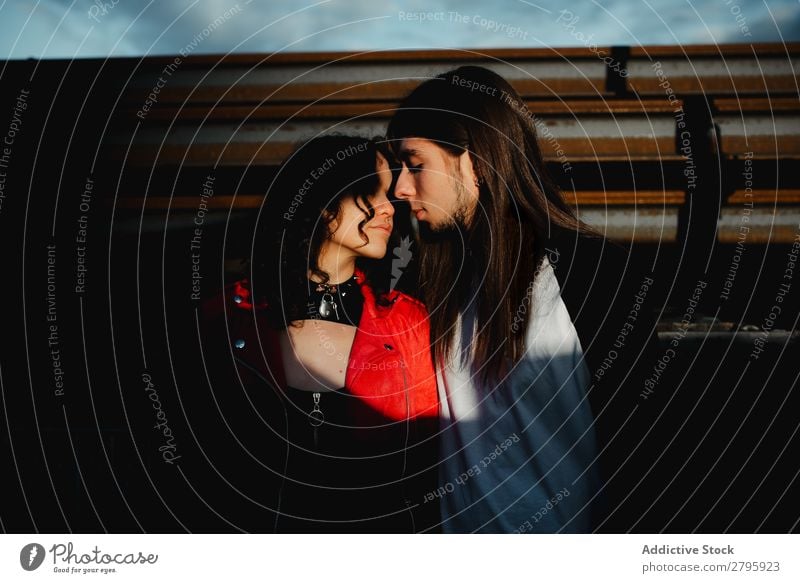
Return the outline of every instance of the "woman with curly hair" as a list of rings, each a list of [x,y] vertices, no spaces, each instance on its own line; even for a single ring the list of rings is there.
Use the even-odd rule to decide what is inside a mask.
[[[438,510],[424,498],[435,482],[435,431],[438,409],[435,374],[431,362],[427,312],[422,304],[404,293],[385,290],[389,274],[380,264],[393,237],[394,207],[389,197],[393,181],[388,150],[376,140],[343,136],[317,137],[300,146],[282,165],[268,191],[252,247],[251,278],[232,283],[206,310],[225,316],[230,351],[243,384],[260,390],[265,438],[271,440],[269,464],[276,478],[266,485],[275,516],[275,532],[416,532],[429,529]]]

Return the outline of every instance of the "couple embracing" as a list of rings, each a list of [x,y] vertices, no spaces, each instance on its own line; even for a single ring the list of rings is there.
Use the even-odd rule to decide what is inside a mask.
[[[269,189],[253,245],[250,278],[231,284],[209,310],[217,309],[239,381],[257,389],[272,477],[261,490],[274,518],[263,530],[281,532],[588,532],[613,524],[615,444],[636,403],[630,375],[653,347],[653,326],[644,317],[625,333],[625,348],[612,349],[633,298],[625,281],[626,251],[586,228],[547,175],[532,117],[511,84],[484,67],[463,67],[421,83],[400,105],[383,140],[343,136],[316,137],[302,145],[284,162]],[[415,240],[418,280],[408,295],[392,289],[387,263],[403,234]],[[412,213],[421,236],[399,233],[401,207]],[[603,366],[613,349],[614,366]]]

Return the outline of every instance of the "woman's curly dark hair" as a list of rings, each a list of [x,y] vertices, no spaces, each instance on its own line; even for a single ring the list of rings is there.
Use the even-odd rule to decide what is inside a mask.
[[[339,215],[342,200],[351,198],[365,215],[358,227],[362,239],[368,243],[368,238],[362,227],[376,215],[370,200],[381,184],[376,169],[379,152],[390,162],[392,155],[384,143],[375,139],[337,135],[329,135],[314,138],[300,145],[282,164],[270,186],[257,224],[251,263],[254,297],[267,302],[269,320],[276,329],[284,329],[291,321],[307,319],[307,299],[310,293],[309,272],[322,282],[328,282],[331,276],[320,268],[318,260],[323,243],[331,237],[331,224]],[[359,259],[359,263],[380,299],[384,290],[380,278],[371,276],[378,266],[378,261]]]

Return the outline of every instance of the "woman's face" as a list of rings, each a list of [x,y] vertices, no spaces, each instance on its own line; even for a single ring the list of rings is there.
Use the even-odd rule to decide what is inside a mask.
[[[392,231],[394,208],[388,197],[388,192],[391,185],[392,177],[389,165],[385,158],[379,152],[377,156],[376,169],[379,181],[377,192],[369,199],[375,211],[375,216],[363,226],[363,232],[369,242],[364,241],[357,226],[367,217],[353,198],[342,199],[338,216],[330,225],[332,236],[323,246],[323,254],[334,253],[333,259],[338,263],[349,256],[377,259],[381,258],[386,254],[388,241]]]

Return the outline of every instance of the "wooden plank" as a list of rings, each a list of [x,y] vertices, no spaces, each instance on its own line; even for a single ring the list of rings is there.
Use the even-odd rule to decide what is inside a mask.
[[[245,142],[217,143],[195,143],[189,144],[166,144],[160,147],[153,145],[138,145],[131,147],[129,152],[127,146],[113,146],[109,148],[109,156],[115,160],[125,159],[130,165],[139,166],[183,164],[193,166],[238,165],[279,165],[296,147],[295,143],[283,142],[249,143]],[[547,161],[569,162],[648,160],[654,159],[664,161],[680,160],[681,156],[675,153],[674,137],[627,138],[594,138],[590,139],[560,138],[554,143],[540,139],[543,157]],[[564,154],[564,159],[557,153],[559,145]]]
[[[740,93],[742,94],[788,92],[796,91],[796,79],[789,75],[742,76],[728,77],[670,77],[670,86],[676,93],[693,94]],[[658,94],[664,94],[664,89],[660,86],[658,78],[641,78],[633,79],[629,78],[628,83],[631,90],[643,95]]]
[[[630,58],[639,58],[694,57],[703,56],[725,58],[740,56],[752,56],[756,54],[763,56],[784,56],[788,54],[800,55],[800,43],[796,42],[785,43],[763,43],[753,44],[747,43],[682,45],[659,45],[631,46],[630,51]]]
[[[768,91],[772,94],[782,92],[797,95],[798,91],[796,72],[800,67],[800,61],[796,55],[755,56],[751,55],[726,58],[698,57],[689,59],[673,58],[656,59],[652,61],[636,60],[629,61],[627,82],[630,89],[644,95],[659,94],[665,97],[668,88],[677,93],[730,94],[741,97],[745,94],[763,94]]]
[[[777,213],[773,209],[762,207],[754,207],[750,213],[747,225],[749,229],[746,240],[748,244],[761,244],[792,243],[797,235],[800,222],[800,206],[784,207]],[[723,207],[718,222],[718,240],[722,243],[736,244],[739,240],[741,223],[741,209],[732,207]]]
[[[254,53],[217,55],[193,55],[182,59],[182,65],[204,68],[211,66],[263,66],[286,65],[317,65],[335,62],[375,63],[422,62],[447,61],[454,63],[454,68],[460,62],[471,61],[495,62],[495,61],[584,59],[593,60],[611,54],[611,47],[597,47],[596,53],[585,47],[544,47],[540,48],[516,48],[472,50],[464,49],[379,50],[358,52],[312,52]],[[173,62],[174,57],[149,57],[144,59],[146,65],[163,66]]]
[[[246,103],[261,104],[267,100],[275,102],[310,102],[319,100],[334,101],[370,101],[381,100],[398,102],[420,84],[420,80],[410,80],[363,83],[343,82],[271,84],[252,84],[181,86],[164,86],[158,94],[158,103],[217,103],[226,104]],[[585,95],[600,96],[605,95],[605,78],[553,78],[513,80],[512,84],[521,96]],[[124,95],[124,102],[131,105],[144,103],[152,89],[146,88],[133,88]]]
[[[188,166],[245,165],[278,166],[292,151],[297,144],[282,142],[271,142],[267,144],[243,143],[216,144],[164,145],[159,149],[151,145],[131,147],[127,156],[128,147],[114,146],[109,148],[109,156],[115,160],[126,160],[127,165],[136,166],[167,165],[179,164]]]
[[[726,156],[741,156],[752,151],[754,158],[762,159],[789,158],[793,159],[800,158],[800,136],[782,135],[773,136],[759,135],[742,136],[738,135],[722,135],[720,140],[721,150]]]
[[[800,189],[773,189],[769,190],[763,189],[754,189],[749,193],[745,190],[737,190],[727,199],[727,204],[731,205],[749,202],[756,204],[772,205],[793,204],[800,203]]]
[[[632,207],[618,206],[600,209],[591,206],[587,208],[579,208],[578,217],[605,236],[617,241],[643,243],[672,243],[677,242],[679,214],[679,207],[658,208],[647,206]]]
[[[419,85],[420,80],[411,80],[362,83],[345,82],[270,84],[229,84],[213,85],[206,83],[196,86],[166,86],[158,93],[158,107],[170,104],[194,104],[205,103],[231,105],[246,103],[265,105],[269,102],[293,102],[308,103],[323,100],[327,102],[359,102],[382,101],[397,103]],[[767,75],[761,76],[736,75],[730,76],[673,76],[669,79],[671,88],[677,93],[744,94],[797,92],[797,80],[791,75]],[[555,95],[566,96],[612,97],[605,90],[605,78],[544,78],[538,79],[526,79],[510,80],[511,84],[523,98],[551,98]],[[641,95],[663,95],[664,90],[656,76],[628,78],[629,89]],[[130,89],[122,98],[127,107],[139,109],[152,89],[139,87]],[[650,107],[658,107],[654,102]]]
[[[144,205],[147,210],[161,210],[172,209],[178,211],[196,211],[200,202],[197,196],[180,195],[182,196],[150,196],[146,197],[136,196],[121,196],[116,199],[116,207],[122,209],[137,209],[141,210]],[[231,208],[238,210],[260,208],[265,195],[220,195],[216,194],[212,197],[207,198],[203,201],[207,209],[218,210],[227,210]],[[104,202],[108,205],[111,201],[104,198]]]
[[[685,192],[678,190],[630,190],[606,191],[600,190],[598,191],[564,191],[563,195],[568,204],[575,206],[586,206],[590,205],[601,206],[607,205],[611,206],[620,205],[682,205],[685,201]]]
[[[365,116],[388,120],[393,114],[399,102],[333,103],[288,104],[267,102],[260,105],[249,106],[204,104],[180,106],[172,103],[158,104],[147,113],[146,121],[198,121],[205,120],[210,122],[231,121],[254,121],[300,119],[346,119]],[[641,113],[645,115],[674,112],[675,108],[682,105],[681,100],[675,106],[661,99],[638,100],[631,99],[571,99],[559,101],[549,100],[526,100],[526,106],[535,115],[575,115],[579,114],[612,115]],[[132,121],[141,121],[136,115],[137,110],[127,109],[119,113],[120,118]]]
[[[672,191],[641,190],[637,191],[565,191],[563,195],[568,204],[579,207],[600,206],[642,205],[671,206],[683,204],[686,194],[682,191]],[[148,209],[196,210],[199,200],[196,194],[183,194],[172,196],[118,196],[115,203],[117,208],[134,209],[141,209],[143,204]],[[228,195],[216,194],[212,197],[207,198],[203,201],[207,208],[219,210],[236,209],[235,210],[260,208],[265,195]],[[109,204],[109,199],[103,199]]]
[[[319,119],[333,120],[367,116],[387,120],[395,110],[395,103],[376,102],[359,103],[276,104],[269,102],[259,105],[242,106],[234,105],[217,105],[211,104],[182,106],[171,104],[160,105],[150,110],[146,118],[146,122],[159,121],[173,121],[182,122],[187,121],[228,122],[281,121],[292,119],[312,120]],[[136,111],[129,109],[120,112],[120,118],[137,122]]]
[[[599,99],[571,99],[554,101],[548,100],[529,100],[525,103],[534,114],[560,115],[586,114],[607,115],[630,114],[638,114],[649,115],[663,113],[674,113],[676,107],[684,105],[680,99],[676,104],[671,104],[665,100],[657,99],[627,99],[601,98]]]
[[[716,98],[713,102],[714,107],[720,112],[763,112],[767,113],[772,112],[791,112],[800,113],[800,100],[796,97],[775,97],[751,98]]]
[[[611,47],[596,48],[597,53],[587,47],[558,47],[483,49],[477,50],[459,49],[382,50],[354,52],[303,52],[220,54],[192,55],[181,59],[182,66],[205,68],[210,67],[245,66],[294,65],[302,64],[315,65],[338,61],[373,63],[449,61],[456,63],[463,61],[530,60],[596,59],[611,54]],[[753,45],[748,43],[681,45],[647,45],[630,47],[630,58],[697,57],[701,56],[718,57],[752,56],[755,52],[760,56],[800,54],[800,42],[784,43],[760,43]],[[173,62],[175,57],[154,56],[142,58],[116,58],[107,60],[131,63],[140,63],[144,66],[162,67]],[[83,61],[104,62],[108,59],[87,59]]]

